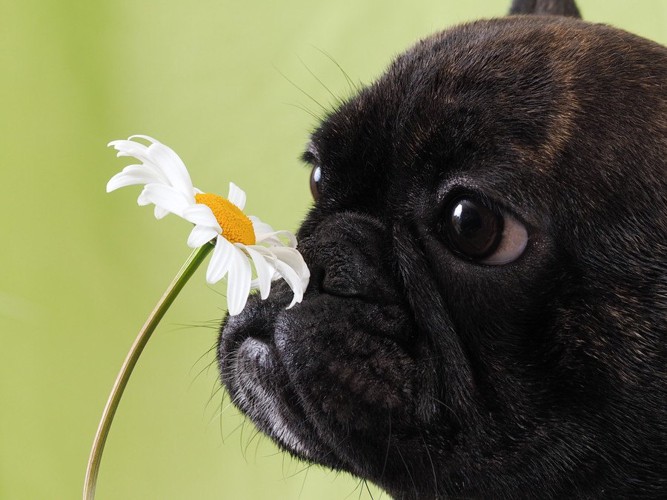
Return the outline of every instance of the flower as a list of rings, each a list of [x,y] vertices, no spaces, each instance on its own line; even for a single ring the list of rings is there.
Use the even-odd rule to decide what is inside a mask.
[[[289,231],[277,231],[256,217],[246,215],[243,211],[246,200],[246,193],[230,181],[227,199],[215,194],[205,193],[194,187],[189,174],[182,160],[171,148],[148,136],[136,135],[124,140],[113,141],[108,144],[116,149],[118,157],[127,156],[136,158],[142,163],[129,165],[110,179],[107,185],[107,192],[131,185],[144,185],[143,190],[138,198],[138,205],[154,204],[154,216],[159,219],[171,212],[194,224],[187,241],[188,247],[197,248],[214,240],[215,246],[206,274],[206,281],[212,284],[227,276],[227,301],[230,315],[237,315],[243,310],[251,289],[258,289],[262,300],[268,297],[272,281],[283,277],[293,292],[293,299],[288,308],[301,301],[309,280],[310,274],[302,256],[296,248],[296,239]],[[251,261],[257,278],[252,279]],[[134,140],[137,138],[145,140],[150,145]]]

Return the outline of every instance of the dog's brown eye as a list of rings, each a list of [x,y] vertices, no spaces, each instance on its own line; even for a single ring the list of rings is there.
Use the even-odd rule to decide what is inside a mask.
[[[321,170],[320,166],[315,165],[312,169],[310,179],[310,187],[312,195],[315,201],[319,200],[320,192],[319,188],[321,179]]]
[[[486,264],[497,265],[507,264],[518,258],[524,252],[528,239],[528,235],[525,226],[511,216],[501,213],[470,197],[459,197],[448,204],[445,214],[445,229],[448,240],[454,251],[466,257]]]
[[[448,238],[456,250],[468,257],[476,259],[480,259],[485,257],[496,249],[503,227],[503,217],[481,204],[471,199],[465,198],[459,198],[450,204],[447,214],[448,218],[447,223]]]

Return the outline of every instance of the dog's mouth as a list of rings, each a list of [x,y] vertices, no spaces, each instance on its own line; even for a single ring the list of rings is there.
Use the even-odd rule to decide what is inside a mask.
[[[260,430],[269,436],[284,449],[297,457],[320,462],[329,461],[328,466],[336,466],[331,450],[326,449],[317,437],[316,432],[306,417],[306,412],[300,403],[300,399],[291,386],[288,373],[280,357],[275,341],[273,325],[252,323],[254,327],[248,328],[246,314],[235,317],[227,316],[222,327],[218,350],[218,356],[222,380],[227,389],[234,404],[246,414]],[[247,306],[248,311],[255,310],[255,318],[260,309],[264,309],[267,304],[251,299],[252,303]]]
[[[418,370],[410,355],[394,338],[405,320],[398,306],[379,306],[354,299],[318,294],[287,311],[278,286],[277,295],[263,302],[252,296],[243,314],[225,319],[219,340],[218,357],[223,381],[234,403],[265,433],[292,455],[336,469],[368,475],[370,468],[379,482],[395,468],[404,470],[404,464],[392,464],[390,450],[420,437],[415,434],[415,405],[420,389]],[[368,325],[359,325],[360,309],[370,320]],[[315,311],[323,312],[327,322],[317,322]],[[338,320],[332,320],[335,310],[347,311],[348,316],[339,313]]]
[[[305,417],[305,413],[299,403],[299,399],[289,384],[289,377],[277,354],[275,345],[270,339],[251,336],[242,341],[237,351],[229,354],[223,371],[225,375],[224,379],[235,404],[245,412],[262,431],[271,437],[290,453],[303,458],[313,460],[321,459],[328,453],[318,447],[313,430]],[[293,425],[297,421],[301,425]]]

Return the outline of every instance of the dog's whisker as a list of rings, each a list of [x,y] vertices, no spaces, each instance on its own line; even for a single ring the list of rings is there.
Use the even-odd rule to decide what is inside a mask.
[[[322,118],[318,114],[314,112],[309,108],[307,106],[298,104],[290,103],[283,103],[289,106],[294,107],[306,113],[316,120],[318,121]]]
[[[333,93],[327,85],[315,74],[303,60],[299,57],[298,59],[302,65],[315,80],[326,90],[333,99],[336,105],[339,106],[344,102],[340,97]]]
[[[355,83],[349,75],[335,59],[334,57],[324,50],[311,44],[312,47],[323,55],[333,63],[340,71],[343,75],[347,82],[350,90],[353,94],[357,94],[361,89],[361,84]]]
[[[213,414],[209,419],[208,424],[210,424],[216,419],[218,419],[222,431],[222,420],[223,414],[227,412],[230,408],[234,407],[234,402],[229,402],[225,405],[224,398],[224,393],[219,406],[219,407]]]
[[[371,500],[374,500],[374,497],[371,491],[367,481],[366,479],[363,479],[363,484]],[[360,497],[361,499],[361,494]]]
[[[324,113],[328,112],[328,108],[323,105],[316,99],[293,81],[283,73],[276,67],[273,68],[289,83],[297,90],[301,93],[321,109]]]
[[[388,412],[388,425],[387,442],[383,464],[380,475],[380,478],[384,479],[390,452],[391,441],[392,435],[392,423],[391,414],[392,413]]]
[[[191,367],[189,371],[189,375],[192,376],[192,372],[198,364],[213,352],[217,349],[217,341],[208,349],[202,354],[196,360]],[[216,362],[216,358],[212,361],[209,361],[204,368],[208,368],[211,364]],[[199,371],[194,378],[195,380],[201,375],[202,371]]]
[[[362,484],[361,486],[362,479],[358,477],[356,483],[355,481],[355,486],[344,498],[344,500],[346,500],[354,495],[359,490],[360,492],[363,491]],[[336,477],[338,477],[338,474],[336,474]]]
[[[301,486],[298,497],[302,499],[303,492],[305,488],[306,483],[308,476],[309,471],[313,464],[311,463],[303,467],[299,473],[304,472],[303,478]]]
[[[439,498],[438,476],[435,464],[432,457],[429,446],[424,437],[423,433],[420,429],[419,435],[420,433],[420,438],[423,444],[423,448],[425,451],[430,464],[433,477],[433,482],[435,494],[435,498]]]
[[[224,436],[224,440],[228,440],[231,436],[240,431],[240,434],[239,439],[242,440],[242,435],[243,429],[245,425],[245,420],[243,420],[238,424]]]
[[[254,441],[254,460],[256,464],[259,453],[259,446],[261,445],[264,436],[259,429],[255,429],[253,434],[248,444],[248,448]]]
[[[412,485],[414,493],[414,498],[419,498],[419,490],[411,472],[409,467],[402,454],[399,447],[396,448],[398,457],[399,457],[405,468],[406,473]]]
[[[456,414],[453,408],[443,401],[438,398],[434,396],[429,394],[427,394],[423,395],[433,401],[439,405],[443,406],[446,409],[452,414]]]
[[[214,399],[218,394],[222,393],[223,397],[226,392],[223,385],[219,383],[220,382],[216,380],[212,386],[209,398],[206,404],[207,407]]]

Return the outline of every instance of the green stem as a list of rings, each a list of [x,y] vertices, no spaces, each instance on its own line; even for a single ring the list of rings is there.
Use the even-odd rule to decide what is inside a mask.
[[[214,246],[213,244],[206,244],[193,251],[172,281],[142,327],[128,353],[113,386],[102,415],[92,447],[88,462],[84,484],[83,495],[83,500],[94,500],[96,484],[103,450],[114,416],[125,388],[140,355],[151,335],[179,293]]]

